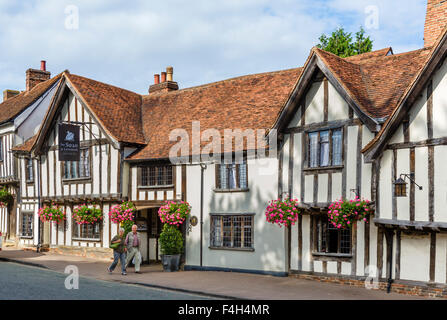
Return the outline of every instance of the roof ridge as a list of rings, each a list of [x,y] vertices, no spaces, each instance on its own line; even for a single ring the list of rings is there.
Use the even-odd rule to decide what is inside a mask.
[[[263,72],[259,73],[244,75],[230,78],[216,81],[195,86],[180,89],[167,92],[148,94],[143,95],[142,94],[143,98],[163,95],[168,94],[174,94],[184,92],[190,90],[200,89],[215,85],[222,83],[238,80],[245,78],[266,75],[270,74],[272,75],[284,72],[301,69],[304,67],[297,67],[295,68],[291,68],[280,70]]]
[[[142,95],[133,91],[119,87],[118,86],[107,83],[82,76],[68,72],[67,71],[66,76],[69,78],[73,76],[73,77],[77,77],[83,79],[87,79],[85,80],[91,81],[102,84],[106,86],[115,88],[120,90],[125,91],[134,95],[137,95],[141,97]]]

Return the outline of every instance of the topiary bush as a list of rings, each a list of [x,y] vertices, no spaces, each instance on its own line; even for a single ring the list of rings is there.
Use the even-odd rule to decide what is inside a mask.
[[[159,240],[161,248],[161,253],[165,255],[172,255],[179,254],[183,253],[183,239],[181,231],[177,227],[173,225],[168,224],[164,224],[163,229],[160,235]]]

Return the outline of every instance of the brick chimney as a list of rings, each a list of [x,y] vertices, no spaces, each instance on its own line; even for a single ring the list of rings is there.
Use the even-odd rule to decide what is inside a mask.
[[[50,79],[51,73],[47,71],[46,70],[46,61],[42,60],[41,62],[41,66],[40,70],[34,69],[29,68],[31,69],[26,70],[26,91],[30,91],[33,88],[38,84],[45,81]]]
[[[424,47],[428,47],[432,46],[441,33],[447,25],[447,0],[427,0],[427,8],[425,24],[424,31]]]
[[[173,80],[173,67],[167,67],[165,72],[161,72],[161,82],[159,82],[160,77],[158,74],[154,76],[154,84],[149,87],[149,94],[157,93],[162,92],[162,93],[171,91],[178,90],[178,83],[174,81]]]
[[[3,101],[5,101],[21,93],[19,92],[21,91],[7,89],[3,91]]]

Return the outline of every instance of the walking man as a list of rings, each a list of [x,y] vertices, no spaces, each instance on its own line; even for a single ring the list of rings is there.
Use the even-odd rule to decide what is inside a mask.
[[[141,262],[140,257],[141,259],[139,248],[140,250],[140,244],[141,242],[138,234],[137,233],[137,225],[134,224],[132,227],[132,232],[128,233],[126,238],[125,243],[127,250],[126,269],[131,260],[135,257],[135,273],[140,273],[140,264]]]
[[[114,260],[112,264],[108,269],[109,272],[112,273],[118,263],[118,259],[121,263],[122,275],[126,275],[126,253],[126,249],[124,245],[124,230],[125,229],[121,228],[119,230],[119,234],[113,237],[111,241],[112,244],[118,244],[116,248],[113,248]]]

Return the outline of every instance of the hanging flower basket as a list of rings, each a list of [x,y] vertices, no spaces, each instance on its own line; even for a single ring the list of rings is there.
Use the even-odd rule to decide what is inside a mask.
[[[12,203],[14,199],[12,195],[7,189],[6,187],[2,187],[4,188],[0,189],[0,207],[6,207],[11,203]]]
[[[287,198],[283,200],[279,199],[269,201],[269,204],[266,209],[265,213],[267,222],[274,224],[278,224],[281,228],[282,226],[289,227],[295,224],[301,211],[298,207],[298,199],[293,199]]]
[[[83,205],[76,206],[73,210],[73,218],[76,223],[80,225],[85,224],[94,224],[99,222],[102,221],[103,217],[103,213],[102,213],[101,209],[94,207],[96,206],[90,207],[86,204],[81,204]]]
[[[175,225],[177,226],[182,224],[191,212],[191,207],[188,202],[182,201],[178,202],[170,201],[165,201],[165,205],[160,207],[158,213],[160,219],[162,223],[166,223],[170,225]]]
[[[370,201],[362,199],[357,197],[353,200],[340,199],[330,204],[328,213],[329,217],[329,222],[335,227],[339,229],[344,229],[351,228],[353,224],[357,221],[362,220],[367,222],[367,217],[371,212],[369,205]]]
[[[66,214],[63,210],[62,208],[57,205],[52,204],[49,206],[45,206],[39,209],[38,213],[39,217],[42,222],[48,222],[46,221],[60,223],[64,221],[66,218]]]
[[[110,209],[109,214],[110,220],[114,223],[118,224],[125,229],[125,234],[131,231],[131,228],[134,223],[134,217],[136,209],[133,203],[129,201],[125,201],[120,204],[114,206]]]

